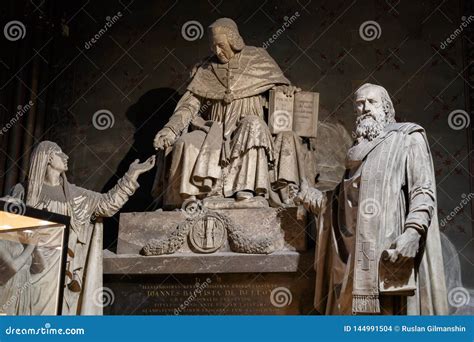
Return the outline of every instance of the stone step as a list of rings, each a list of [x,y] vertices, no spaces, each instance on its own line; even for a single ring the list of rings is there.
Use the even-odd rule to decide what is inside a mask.
[[[256,254],[246,254],[230,252],[218,252],[211,254],[180,253],[156,256],[142,256],[135,254],[117,254],[105,249],[103,262],[104,274],[165,274],[228,273],[254,273],[297,272],[300,261],[300,253],[293,251],[279,251],[268,255]]]

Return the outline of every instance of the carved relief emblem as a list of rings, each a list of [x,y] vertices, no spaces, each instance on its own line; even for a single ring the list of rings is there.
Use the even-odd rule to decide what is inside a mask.
[[[202,253],[211,253],[221,248],[224,244],[227,238],[227,224],[218,213],[208,212],[203,215],[194,221],[189,233],[189,237],[190,245],[198,251]]]

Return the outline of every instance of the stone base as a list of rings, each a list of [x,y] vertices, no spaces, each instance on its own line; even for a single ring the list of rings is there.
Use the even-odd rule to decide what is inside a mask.
[[[104,255],[104,286],[114,292],[114,302],[103,309],[105,314],[137,315],[222,314],[255,314],[276,315],[313,314],[314,278],[313,261],[315,252],[308,248],[307,222],[304,213],[296,208],[221,208],[212,210],[211,219],[203,224],[201,217],[191,218],[183,211],[162,211],[138,213],[123,213],[120,218],[119,236],[117,254],[106,251]],[[234,226],[249,240],[263,236],[278,237],[277,249],[267,254],[257,254],[235,253],[232,248],[232,237]],[[183,223],[191,222],[192,227],[187,236],[175,253],[149,256],[139,255],[143,247],[151,241],[169,237]],[[196,252],[191,239],[204,237],[210,221],[214,225],[211,232],[219,229],[215,222],[223,216],[227,232],[217,236],[224,241],[214,252]],[[202,229],[191,237],[196,225]],[[213,241],[218,240],[214,234]]]
[[[104,308],[104,314],[109,315],[263,315],[284,315],[313,314],[314,286],[315,279],[312,262],[313,251],[302,254],[295,252],[264,256],[260,255],[220,255],[214,258],[209,255],[195,258],[191,256],[138,257],[131,258],[108,255],[104,263],[105,269],[104,286],[113,291],[115,299],[111,305]],[[196,266],[195,272],[187,273],[192,265]],[[281,263],[291,265],[290,273]],[[293,263],[297,260],[297,270],[293,270]],[[205,274],[206,266],[209,271]],[[132,275],[126,271],[133,271]],[[159,267],[160,261],[164,262]],[[153,262],[155,267],[150,266]]]
[[[221,252],[210,254],[184,253],[156,256],[144,256],[133,254],[115,254],[106,250],[104,253],[104,274],[125,274],[129,275],[146,274],[186,274],[219,273],[267,273],[290,272],[297,272],[300,259],[300,253],[291,251],[277,252],[266,255],[234,253],[232,252]]]
[[[291,250],[302,251],[307,249],[307,220],[305,212],[295,207],[288,208],[257,208],[235,209],[220,209],[211,211],[224,216],[246,236],[250,239],[254,237],[277,237],[276,250]],[[143,247],[151,240],[158,240],[165,239],[173,233],[188,217],[184,211],[170,211],[140,212],[134,213],[121,213],[120,219],[117,254],[139,254]],[[187,253],[194,252],[188,238],[176,253]],[[227,239],[217,252],[232,252],[231,247]]]

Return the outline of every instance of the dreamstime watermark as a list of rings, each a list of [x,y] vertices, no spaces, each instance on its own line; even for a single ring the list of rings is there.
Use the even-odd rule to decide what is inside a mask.
[[[32,286],[32,283],[29,281],[27,281],[20,287],[16,289],[15,294],[14,294],[3,304],[1,308],[1,312],[7,312],[7,309],[16,303],[19,297],[22,293],[30,287]]]
[[[212,282],[211,278],[207,278],[204,282],[200,283],[196,283],[195,288],[191,294],[188,297],[179,307],[174,310],[174,315],[178,315],[188,307]]]
[[[7,216],[9,215],[14,217],[17,215],[24,215],[26,210],[26,204],[21,200],[17,198],[13,197],[8,197],[5,202],[4,207],[4,212],[5,210]]]
[[[292,127],[293,126],[293,122],[291,113],[287,111],[283,110],[275,110],[272,114],[272,123],[274,128],[279,130],[280,129],[287,129]]]
[[[114,126],[115,120],[113,113],[111,111],[104,109],[100,109],[93,114],[92,121],[94,127],[99,130],[105,130]]]
[[[284,22],[273,34],[273,35],[262,44],[262,48],[266,49],[278,39],[286,30],[288,28],[300,17],[300,14],[297,10],[294,14],[289,17],[287,16],[284,17]]]
[[[24,114],[28,112],[34,105],[34,102],[30,100],[27,104],[23,106],[19,105],[17,108],[17,111],[13,117],[4,125],[0,131],[0,136],[7,133],[9,129],[13,127],[21,118]]]
[[[381,211],[381,206],[379,202],[374,199],[369,198],[364,200],[359,204],[359,207],[361,216],[369,219],[375,217],[379,215]]]
[[[380,38],[382,31],[381,26],[375,21],[369,20],[371,21],[366,21],[361,24],[359,28],[359,34],[362,39],[366,41],[372,41]]]
[[[445,217],[439,221],[440,227],[444,228],[448,222],[452,220],[464,207],[468,205],[470,201],[474,198],[474,193],[471,193],[467,194],[463,194],[461,195],[462,199],[460,203]]]
[[[451,112],[448,116],[448,124],[451,129],[456,130],[461,130],[467,128],[470,124],[470,116],[466,111],[459,109]]]
[[[44,323],[44,327],[34,328],[17,328],[10,326],[5,329],[5,334],[8,335],[85,335],[85,328],[53,328],[50,323]]]
[[[82,207],[77,210],[76,215],[76,219],[81,220],[79,221],[83,222],[87,221],[91,223],[95,223],[95,221],[97,221],[100,216],[98,216],[97,212],[93,212],[91,215],[89,209],[90,209],[87,205],[86,207]]]
[[[448,303],[452,306],[458,308],[459,308],[466,305],[470,302],[470,294],[469,292],[466,288],[462,287],[456,287],[451,289],[448,293]]]
[[[201,201],[194,198],[187,198],[183,203],[181,207],[181,210],[187,218],[193,218],[198,216],[202,211],[202,203]]]
[[[450,34],[450,36],[446,38],[442,43],[441,41],[440,48],[443,50],[451,43],[463,32],[464,28],[467,28],[469,24],[474,21],[474,16],[470,15],[467,19],[464,15],[462,18],[462,22],[459,26],[454,32]]]
[[[24,24],[20,21],[16,20],[15,20],[8,22],[4,27],[4,35],[7,40],[12,41],[17,41],[24,38],[26,34],[26,28]]]
[[[270,294],[270,301],[272,305],[278,308],[280,308],[291,305],[292,300],[292,294],[290,290],[288,288],[284,287],[277,287],[272,290]]]
[[[181,34],[184,39],[188,41],[195,41],[202,38],[204,33],[204,29],[202,25],[199,21],[193,20],[184,23],[181,29]]]
[[[106,21],[107,21],[104,25],[89,41],[85,42],[84,46],[86,50],[90,49],[94,43],[95,44],[118,20],[119,22],[120,18],[122,18],[123,15],[119,10],[115,15],[106,17]]]
[[[288,208],[283,207],[279,207],[274,211],[276,212],[272,215],[267,216],[259,225],[261,227],[265,227],[274,221],[276,217]]]
[[[115,295],[111,288],[105,287],[101,287],[96,289],[95,289],[92,295],[92,300],[94,304],[95,305],[102,308],[113,304],[115,300]]]
[[[207,100],[205,104],[201,106],[198,112],[199,117],[200,116],[206,112],[211,106],[212,105],[212,101],[208,100]]]

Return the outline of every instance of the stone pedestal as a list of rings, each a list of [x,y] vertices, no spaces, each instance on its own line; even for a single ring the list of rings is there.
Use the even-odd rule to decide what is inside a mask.
[[[119,238],[116,254],[109,251],[104,252],[104,286],[112,290],[115,298],[112,304],[104,308],[104,314],[166,314],[306,314],[313,313],[314,277],[313,262],[314,254],[310,245],[308,231],[310,226],[304,213],[296,208],[277,209],[273,208],[261,208],[245,209],[211,209],[211,217],[224,218],[225,225],[231,225],[247,239],[270,239],[275,250],[268,254],[236,253],[236,243],[231,241],[236,235],[229,229],[222,244],[216,243],[212,246],[215,251],[195,250],[207,241],[201,230],[194,231],[196,241],[192,241],[192,230],[173,254],[145,256],[142,248],[152,241],[165,240],[184,222],[195,226],[202,222],[183,211],[132,213],[125,213],[120,216]]]

